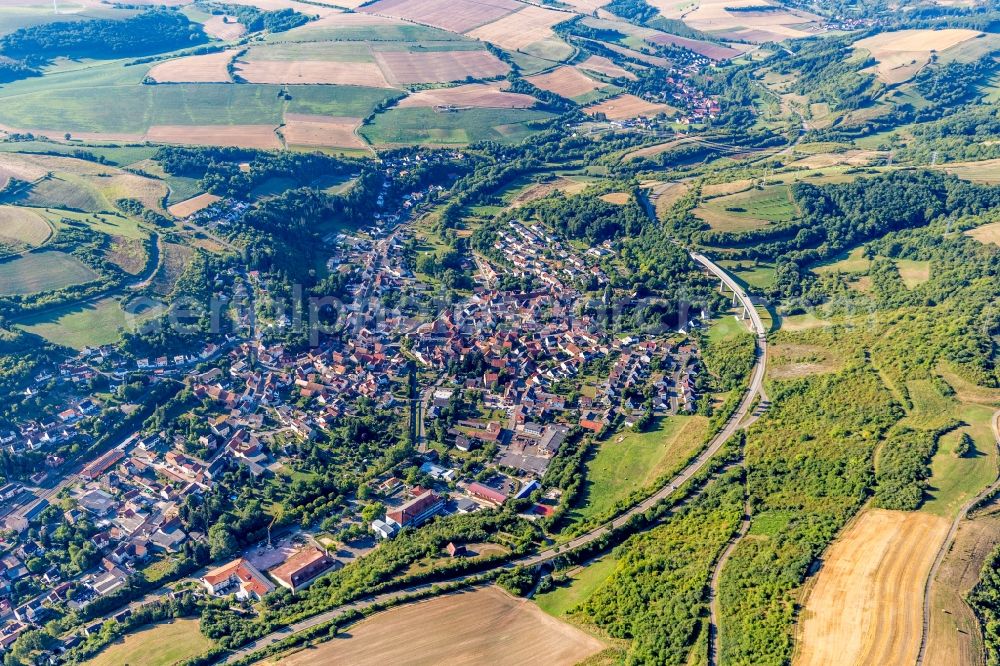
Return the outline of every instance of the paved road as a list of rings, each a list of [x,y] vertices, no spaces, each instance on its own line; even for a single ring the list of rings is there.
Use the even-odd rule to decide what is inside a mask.
[[[766,330],[746,292],[720,267],[703,255],[691,252],[692,257],[729,286],[743,305],[749,309],[756,334],[757,358],[748,390],[736,410],[698,458],[657,491],[607,524],[553,548],[500,565],[496,568],[511,568],[515,566],[535,566],[548,562],[564,552],[591,543],[608,533],[611,529],[621,527],[634,516],[646,511],[676,492],[678,488],[701,471],[736,432],[754,420],[752,408],[758,395],[762,393],[766,362]],[[330,610],[288,626],[245,646],[228,657],[224,663],[229,663],[288,637],[329,621],[349,610],[365,608],[376,603],[393,599],[432,587],[435,583],[427,583],[362,599]],[[475,576],[467,575],[444,581],[439,580],[436,584],[467,581]]]

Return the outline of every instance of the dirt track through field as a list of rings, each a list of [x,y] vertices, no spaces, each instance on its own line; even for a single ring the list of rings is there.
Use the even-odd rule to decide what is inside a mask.
[[[929,514],[871,509],[863,512],[825,553],[823,565],[806,600],[801,622],[798,648],[794,662],[798,666],[869,664],[911,666],[916,658],[921,638],[924,583],[939,547],[949,530],[949,520]]]
[[[529,601],[512,597],[495,586],[473,592],[445,596],[387,611],[346,629],[345,635],[281,659],[281,666],[314,666],[340,664],[356,666],[382,666],[386,664],[429,665],[489,664],[493,666],[521,666],[525,664],[544,664],[548,666],[573,665],[604,649],[603,643],[583,632],[546,614]]]

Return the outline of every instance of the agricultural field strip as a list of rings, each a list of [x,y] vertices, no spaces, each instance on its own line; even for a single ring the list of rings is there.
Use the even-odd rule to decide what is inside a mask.
[[[922,620],[920,645],[916,662],[917,666],[922,666],[925,660],[929,632],[931,613],[931,603],[934,580],[944,558],[951,548],[961,521],[966,519],[970,510],[980,501],[1000,488],[1000,475],[990,485],[964,504],[953,520],[946,536],[939,548],[924,583],[924,591],[922,607]],[[992,427],[998,450],[1000,450],[1000,410],[996,410],[992,418]]]
[[[610,522],[560,545],[531,556],[527,556],[497,567],[507,569],[516,566],[533,567],[549,561],[566,552],[588,544],[625,524],[634,516],[650,509],[674,493],[708,464],[736,432],[749,425],[743,421],[750,414],[758,396],[766,400],[763,385],[767,362],[766,329],[750,298],[740,285],[723,269],[703,254],[691,252],[692,258],[717,277],[736,294],[742,305],[750,311],[757,348],[757,355],[749,386],[737,408],[721,429],[697,458],[653,494],[630,508]],[[445,582],[454,583],[473,581],[479,573],[433,583],[421,584],[355,601],[280,629],[231,653],[223,663],[232,663],[293,635],[335,619],[346,611],[366,608],[372,605],[430,589]]]

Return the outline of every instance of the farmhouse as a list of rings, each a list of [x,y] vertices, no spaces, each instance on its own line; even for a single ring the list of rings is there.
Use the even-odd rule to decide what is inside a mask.
[[[315,547],[307,547],[297,553],[276,568],[270,570],[270,574],[279,584],[293,592],[297,591],[307,586],[317,577],[336,566],[337,562]]]
[[[222,596],[235,588],[236,597],[241,600],[252,597],[258,600],[276,588],[252,563],[244,558],[238,558],[206,573],[200,580],[210,594],[214,596]]]

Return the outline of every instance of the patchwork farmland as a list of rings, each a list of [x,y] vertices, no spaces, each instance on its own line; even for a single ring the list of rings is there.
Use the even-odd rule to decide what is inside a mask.
[[[659,45],[678,46],[722,60],[744,49],[667,33],[621,20],[606,12],[594,15],[600,4],[582,0],[558,8],[511,0],[380,0],[367,4],[352,0],[337,7],[287,0],[240,0],[236,4],[267,11],[288,10],[302,14],[302,23],[285,30],[267,31],[250,21],[251,33],[231,9],[208,10],[184,0],[173,2],[202,29],[210,46],[198,50],[184,49],[133,62],[114,60],[58,65],[59,86],[48,85],[48,76],[24,79],[0,86],[0,127],[10,131],[83,141],[231,146],[264,149],[333,149],[355,154],[375,146],[412,144],[453,145],[484,139],[515,142],[542,128],[546,104],[522,92],[507,92],[494,85],[512,72],[541,89],[585,106],[622,91],[607,82],[635,81],[648,64],[670,65],[659,53]],[[622,122],[672,109],[652,101],[625,96],[596,109],[609,121]],[[556,27],[581,17],[590,28],[624,34],[624,42],[609,41],[592,51]],[[416,109],[461,110],[448,118],[421,115]],[[184,191],[173,203],[196,192]]]
[[[930,61],[931,55],[946,51],[951,48],[982,35],[979,31],[967,29],[925,30],[916,29],[882,33],[855,42],[854,47],[869,52],[877,62],[873,69],[879,79],[887,83],[899,83],[909,80]]]

